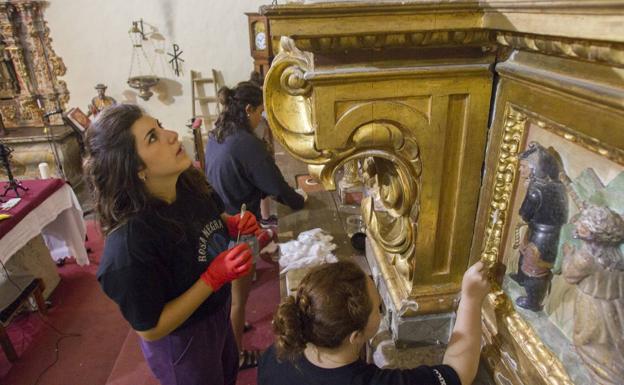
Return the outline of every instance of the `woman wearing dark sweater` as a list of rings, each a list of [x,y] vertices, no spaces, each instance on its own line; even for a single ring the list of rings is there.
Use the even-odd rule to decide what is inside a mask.
[[[360,360],[360,353],[363,347],[378,331],[381,318],[380,297],[372,280],[353,262],[342,261],[313,268],[302,280],[295,295],[288,296],[279,306],[273,320],[273,326],[276,336],[276,343],[262,355],[258,371],[258,385],[265,385],[437,385],[467,385],[472,383],[476,374],[480,355],[481,329],[481,306],[489,290],[487,270],[482,262],[478,262],[467,270],[462,281],[462,290],[455,325],[441,365],[429,366],[424,365],[410,369],[383,369]]]
[[[262,119],[263,101],[261,88],[250,82],[242,82],[232,89],[224,86],[219,92],[219,102],[224,106],[208,139],[205,155],[205,173],[208,181],[224,202],[226,213],[233,215],[240,212],[242,204],[258,218],[260,215],[260,199],[270,196],[296,210],[303,208],[304,200],[286,181],[262,141],[254,135],[253,130]],[[241,355],[241,369],[257,365],[255,354],[242,350],[242,337],[244,326],[244,312],[253,274],[253,270],[251,274],[232,283],[232,306],[231,315],[234,332]]]

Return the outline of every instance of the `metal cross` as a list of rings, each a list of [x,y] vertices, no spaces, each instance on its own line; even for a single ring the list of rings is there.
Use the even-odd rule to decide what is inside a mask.
[[[167,53],[168,55],[172,57],[172,59],[168,61],[171,64],[176,76],[180,76],[180,72],[179,67],[180,62],[184,62],[184,60],[180,58],[180,56],[183,52],[178,45],[174,43],[173,46],[173,54],[169,53]]]

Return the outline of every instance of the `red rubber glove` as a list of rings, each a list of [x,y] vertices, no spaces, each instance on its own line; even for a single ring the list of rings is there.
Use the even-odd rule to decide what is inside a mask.
[[[230,237],[235,239],[239,236],[239,231],[241,235],[255,234],[259,229],[259,227],[256,218],[253,214],[246,210],[243,215],[238,214],[227,217],[226,223]]]
[[[260,229],[260,230],[256,235],[258,242],[258,246],[259,250],[261,250],[265,247],[272,241],[277,240],[274,231],[270,229]]]
[[[252,266],[252,254],[248,244],[244,242],[230,249],[221,252],[211,263],[200,278],[216,292],[222,285],[247,274],[250,270]]]

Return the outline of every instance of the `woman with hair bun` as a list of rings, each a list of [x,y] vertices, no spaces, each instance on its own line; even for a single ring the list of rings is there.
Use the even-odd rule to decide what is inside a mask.
[[[258,385],[308,384],[313,385],[382,385],[433,384],[440,385],[471,384],[476,375],[479,359],[481,336],[481,305],[489,289],[485,266],[479,261],[465,272],[462,284],[462,297],[458,308],[455,326],[441,366],[422,366],[412,369],[381,369],[360,359],[360,353],[365,344],[377,333],[381,318],[381,300],[373,282],[358,266],[351,262],[338,262],[313,268],[302,280],[295,296],[289,296],[280,305],[274,317],[273,326],[276,337],[276,343],[264,353],[260,361],[258,373]]]
[[[205,152],[205,173],[208,181],[224,202],[226,213],[233,215],[240,213],[242,204],[257,217],[260,217],[260,202],[263,197],[273,196],[280,202],[296,210],[303,208],[304,200],[284,179],[281,173],[262,141],[254,135],[253,130],[262,119],[263,101],[261,88],[252,82],[241,82],[235,88],[222,87],[218,93],[219,101],[223,106],[214,128],[210,133]],[[255,265],[251,274],[233,282],[232,287],[232,305],[231,316],[234,333],[240,352],[240,370],[257,366],[257,352],[242,350],[242,338],[245,322],[245,308],[250,289]]]

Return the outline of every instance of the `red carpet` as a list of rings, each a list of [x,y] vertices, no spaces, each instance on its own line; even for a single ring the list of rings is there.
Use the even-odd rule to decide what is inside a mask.
[[[269,347],[273,343],[274,339],[273,333],[271,327],[272,318],[279,302],[280,295],[279,286],[279,270],[277,265],[272,265],[260,259],[257,266],[257,280],[252,287],[246,310],[246,320],[253,325],[254,329],[244,334],[243,345],[245,349],[256,349],[263,350]],[[256,385],[256,369],[249,369],[239,373],[237,385]]]
[[[48,385],[93,384],[104,384],[116,358],[120,347],[129,330],[117,309],[116,305],[103,296],[95,277],[97,257],[101,254],[102,240],[92,223],[88,223],[89,246],[94,251],[91,255],[92,265],[82,268],[71,262],[60,268],[61,282],[50,298],[52,305],[45,321],[62,333],[76,333],[82,336],[65,338],[59,341],[60,335],[44,323],[38,313],[25,314],[9,326],[9,334],[20,358],[15,364],[8,363],[3,353],[0,357],[0,383],[8,385],[33,385],[46,368],[56,360],[55,347],[58,340],[58,360],[41,377],[38,383]]]
[[[138,347],[136,335],[122,318],[115,304],[103,295],[95,278],[96,265],[102,250],[102,239],[93,222],[88,222],[89,246],[94,251],[90,255],[92,265],[82,268],[71,262],[60,268],[61,282],[50,298],[52,305],[45,321],[64,334],[80,334],[81,336],[63,338],[42,320],[38,313],[24,314],[15,319],[9,327],[8,332],[20,358],[16,363],[9,363],[3,353],[0,353],[0,385],[34,385],[39,376],[38,385],[156,385],[157,381],[153,379]],[[253,330],[245,334],[244,346],[248,349],[264,349],[272,343],[271,318],[279,300],[279,284],[277,267],[260,260],[258,267],[258,278],[252,289],[247,309],[247,319],[253,326]],[[256,369],[239,373],[238,385],[256,384]],[[58,360],[55,364],[55,348],[58,341]]]

